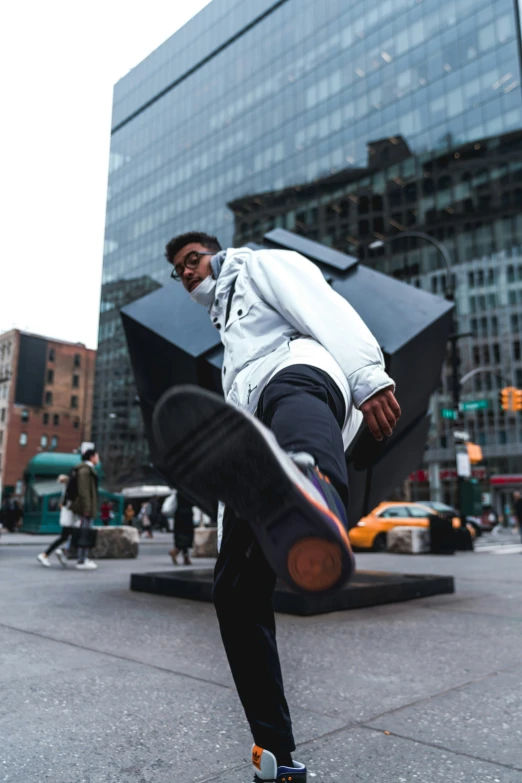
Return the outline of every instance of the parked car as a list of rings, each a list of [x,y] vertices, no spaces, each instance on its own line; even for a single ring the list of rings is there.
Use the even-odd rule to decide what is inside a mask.
[[[349,532],[349,537],[354,548],[370,550],[381,552],[386,550],[388,531],[395,527],[408,526],[429,527],[429,516],[435,511],[454,511],[451,507],[438,503],[434,505],[431,501],[426,503],[412,502],[382,502],[368,515],[362,518]],[[454,528],[459,528],[461,524],[460,518],[455,514],[452,520]],[[445,508],[437,508],[442,505]],[[475,533],[471,531],[474,538]]]

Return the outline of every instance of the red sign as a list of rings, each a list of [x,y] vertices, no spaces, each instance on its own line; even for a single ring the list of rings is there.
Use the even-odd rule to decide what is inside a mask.
[[[490,479],[490,483],[493,485],[503,485],[522,484],[522,475],[513,474],[511,475],[502,475],[492,476]]]
[[[409,478],[412,482],[416,483],[429,482],[429,471],[421,469],[410,474]],[[455,469],[441,469],[439,473],[440,480],[452,480],[457,478],[457,474]],[[479,480],[484,480],[486,477],[486,470],[484,467],[472,468],[472,477]],[[522,476],[520,476],[515,483],[522,482]],[[494,483],[494,479],[491,479],[491,483]]]

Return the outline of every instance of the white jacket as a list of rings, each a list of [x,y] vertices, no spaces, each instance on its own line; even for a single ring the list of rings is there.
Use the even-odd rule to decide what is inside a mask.
[[[347,413],[343,433],[345,449],[358,430],[362,419],[359,407],[378,391],[395,384],[385,372],[382,352],[373,335],[351,305],[329,286],[318,267],[298,253],[279,249],[261,250],[240,248],[228,250],[217,280],[214,301],[210,309],[211,320],[219,330],[224,349],[222,375],[223,389],[228,402],[254,413],[260,396],[268,381],[282,368],[294,364],[307,364],[328,372],[340,388],[345,399]],[[234,279],[236,283],[228,323],[225,324],[228,296]]]

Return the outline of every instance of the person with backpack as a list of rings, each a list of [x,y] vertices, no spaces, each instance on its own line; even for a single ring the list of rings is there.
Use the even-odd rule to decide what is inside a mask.
[[[78,545],[78,561],[75,567],[79,570],[95,570],[99,566],[87,557],[91,545],[91,529],[98,510],[98,477],[95,468],[99,461],[99,456],[94,448],[89,448],[82,454],[82,461],[75,469],[77,489],[76,495],[71,504],[72,511],[81,518]]]
[[[46,551],[36,556],[38,562],[45,567],[50,567],[51,563],[48,556],[54,551],[56,556],[63,567],[67,567],[67,553],[66,549],[74,528],[79,524],[79,520],[71,509],[71,503],[70,490],[74,491],[74,485],[76,481],[73,475],[75,471],[73,470],[70,476],[62,473],[58,478],[58,482],[63,485],[62,496],[60,504],[60,520],[61,532],[60,536],[53,541]]]

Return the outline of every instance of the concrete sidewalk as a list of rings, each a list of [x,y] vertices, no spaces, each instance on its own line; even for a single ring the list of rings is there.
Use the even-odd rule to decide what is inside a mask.
[[[38,546],[0,546],[0,569],[3,589],[0,593],[0,780],[17,783],[250,783],[252,776],[248,761],[251,739],[230,677],[212,605],[128,591],[130,572],[168,569],[167,547],[144,547],[137,561],[103,561],[94,573],[40,567],[35,560]],[[519,555],[460,554],[450,557],[383,555],[358,555],[359,568],[456,575],[458,593],[399,604],[309,618],[278,616],[278,635],[285,679],[298,745],[295,757],[309,764],[309,783],[513,783],[522,781],[522,560]]]

